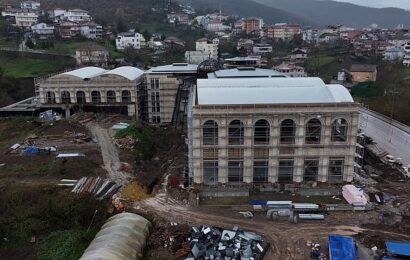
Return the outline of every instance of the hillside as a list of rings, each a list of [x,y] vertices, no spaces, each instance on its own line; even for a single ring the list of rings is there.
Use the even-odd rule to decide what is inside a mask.
[[[374,23],[382,27],[394,28],[399,24],[403,24],[408,28],[410,25],[410,11],[406,11],[402,9],[394,8],[384,8],[380,9],[354,5],[354,4],[338,2],[327,0],[253,0],[257,3],[276,8],[293,14],[304,19],[311,20],[317,24],[342,24],[359,27],[365,27]]]
[[[258,16],[263,18],[266,23],[289,22],[298,23],[304,25],[310,25],[316,23],[307,17],[302,17],[298,15],[293,14],[285,10],[281,10],[274,6],[268,6],[261,4],[255,2],[251,0],[192,0],[191,3],[194,8],[198,8],[204,10],[214,11],[219,9],[219,6],[223,12],[238,15],[242,17],[251,16]]]

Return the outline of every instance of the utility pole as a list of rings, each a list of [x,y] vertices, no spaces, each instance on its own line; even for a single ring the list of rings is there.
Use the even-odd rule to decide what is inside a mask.
[[[388,95],[386,94],[392,95],[392,101],[390,115],[390,129],[391,129],[389,138],[389,142],[391,143],[393,132],[393,127],[392,125],[393,121],[394,109],[395,99],[395,95],[401,93],[397,91],[392,90],[388,91],[384,91],[386,92],[383,94]]]

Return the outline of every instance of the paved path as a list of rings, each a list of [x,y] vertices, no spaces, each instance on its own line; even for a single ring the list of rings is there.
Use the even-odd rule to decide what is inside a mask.
[[[402,158],[403,165],[407,165],[410,164],[410,127],[407,126],[396,121],[392,121],[387,117],[382,115],[365,109],[361,109],[360,114],[359,125],[366,135],[372,138],[379,148],[383,149],[387,152],[395,157],[399,157]]]

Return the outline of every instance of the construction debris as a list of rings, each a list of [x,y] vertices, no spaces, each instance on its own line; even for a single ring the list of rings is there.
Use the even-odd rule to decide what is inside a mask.
[[[97,199],[105,199],[110,198],[115,194],[118,192],[121,187],[121,186],[116,184],[115,182],[108,180],[104,180],[100,177],[82,177],[76,184],[72,190],[73,193],[93,193]]]
[[[343,196],[349,204],[353,205],[354,206],[366,206],[366,205],[368,202],[367,198],[364,196],[363,192],[358,189],[353,185],[344,185],[342,189],[343,190],[342,192]]]
[[[133,201],[139,201],[146,198],[150,197],[146,190],[137,183],[135,182],[129,182],[124,188],[122,192],[122,194],[124,198],[125,199]]]
[[[118,123],[112,126],[112,129],[115,130],[120,130],[128,128],[130,125],[129,123],[125,123],[122,122]]]
[[[215,227],[205,225],[199,228],[192,226],[188,241],[190,247],[185,245],[177,252],[179,256],[186,257],[185,259],[262,259],[262,258],[266,251],[268,246],[264,245],[261,236],[255,233],[242,231],[236,227],[232,230],[225,230]]]
[[[55,157],[58,158],[65,158],[80,157],[84,157],[85,155],[81,153],[60,153]]]
[[[48,110],[39,114],[39,117],[41,121],[58,121],[62,119],[61,113],[60,115],[52,110]]]

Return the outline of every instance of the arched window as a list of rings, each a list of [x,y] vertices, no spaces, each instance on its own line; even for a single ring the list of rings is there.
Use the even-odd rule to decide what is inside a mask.
[[[77,90],[76,95],[77,104],[85,104],[86,102],[85,92],[83,91],[78,91]]]
[[[283,120],[280,126],[280,143],[285,144],[293,144],[295,143],[295,139],[296,125],[294,121],[290,119],[286,119],[284,120]]]
[[[61,103],[66,104],[72,103],[71,102],[70,93],[67,91],[62,91],[61,94]]]
[[[269,144],[270,128],[270,126],[267,120],[261,119],[263,120],[259,120],[255,123],[254,134],[254,143],[257,144]]]
[[[319,120],[315,118],[313,119],[311,119],[307,122],[306,127],[305,140],[306,144],[319,144],[321,140],[321,125],[322,127],[320,120]]]
[[[107,103],[110,104],[114,104],[116,101],[116,95],[115,91],[109,90],[109,92],[108,90],[106,94],[107,96]]]
[[[56,102],[55,96],[54,92],[50,91],[47,91],[46,94],[46,103],[49,104],[55,104]]]
[[[243,145],[244,141],[244,128],[243,123],[239,120],[234,120],[230,122],[229,127],[229,145]]]
[[[91,94],[91,102],[94,104],[100,104],[101,102],[101,95],[99,91],[92,91]]]
[[[131,103],[131,94],[129,90],[123,90],[122,93],[122,103]]]
[[[203,125],[203,144],[206,145],[218,145],[218,125],[215,121],[211,120],[207,120]]]
[[[347,140],[348,124],[346,120],[342,118],[337,118],[339,119],[335,119],[332,124],[331,141],[338,142],[343,142]]]

